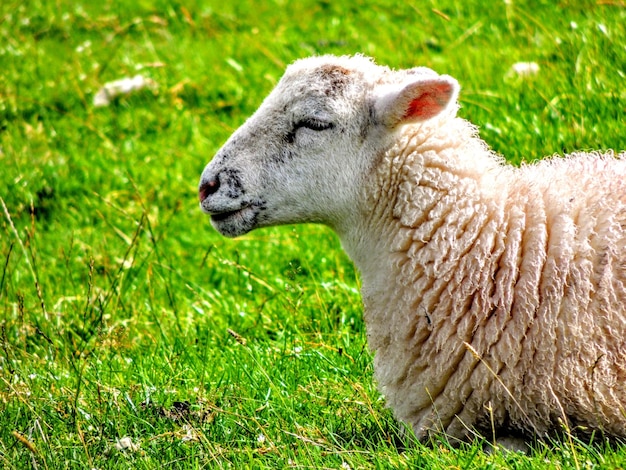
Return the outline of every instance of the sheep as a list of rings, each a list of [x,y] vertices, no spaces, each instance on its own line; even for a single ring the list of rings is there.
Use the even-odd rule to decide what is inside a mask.
[[[230,138],[203,170],[199,186],[200,205],[220,234],[234,238],[259,227],[309,222],[326,224],[335,231],[360,273],[368,344],[374,354],[374,369],[378,387],[397,418],[411,426],[419,440],[443,433],[456,443],[480,436],[514,436],[527,440],[566,432],[626,439],[626,153],[579,153],[516,167],[489,149],[474,125],[457,116],[459,85],[455,79],[423,67],[395,71],[361,55],[311,57],[294,62],[256,112]]]

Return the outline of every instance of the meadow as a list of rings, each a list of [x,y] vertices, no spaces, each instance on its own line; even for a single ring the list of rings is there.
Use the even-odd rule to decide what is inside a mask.
[[[366,54],[395,69],[422,65],[456,77],[462,85],[460,114],[480,126],[483,138],[515,164],[577,149],[626,149],[626,5],[622,0],[390,1],[335,1],[99,0],[2,0],[0,10],[0,467],[9,469],[296,468],[424,468],[609,469],[626,467],[626,446],[584,442],[570,436],[534,444],[528,453],[482,451],[491,438],[454,448],[444,437],[424,445],[395,420],[376,389],[362,316],[358,275],[332,232],[321,225],[291,226],[260,230],[235,240],[221,238],[198,208],[197,185],[201,171],[217,149],[258,106],[292,60],[314,54]],[[93,98],[106,82],[141,74],[155,84],[99,108]],[[512,68],[517,62],[535,62],[538,72],[518,75]]]

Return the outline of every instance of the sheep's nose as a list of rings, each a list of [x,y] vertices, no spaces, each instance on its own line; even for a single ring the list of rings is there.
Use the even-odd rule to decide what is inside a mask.
[[[199,198],[200,202],[204,201],[208,196],[217,192],[220,186],[219,180],[216,178],[212,178],[202,182],[199,189]]]

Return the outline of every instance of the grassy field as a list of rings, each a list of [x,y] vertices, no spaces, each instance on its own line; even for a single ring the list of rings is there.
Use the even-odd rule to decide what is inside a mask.
[[[253,112],[293,59],[313,54],[362,52],[396,68],[424,65],[456,77],[463,87],[461,114],[480,126],[484,139],[514,162],[580,149],[626,149],[626,5],[620,0],[451,1],[394,2],[294,1],[133,1],[3,0],[0,6],[0,314],[0,466],[11,469],[281,468],[625,468],[626,448],[570,440],[536,444],[529,454],[481,451],[482,442],[453,450],[444,439],[425,447],[395,422],[376,389],[362,321],[358,276],[332,232],[315,225],[260,230],[234,241],[221,238],[198,209],[196,192],[200,171],[232,131]],[[140,73],[157,85],[97,109],[92,97],[105,82]],[[510,67],[521,60],[539,64],[538,74],[521,78]]]

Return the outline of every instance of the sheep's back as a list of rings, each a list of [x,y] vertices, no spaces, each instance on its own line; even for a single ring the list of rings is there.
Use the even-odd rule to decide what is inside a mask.
[[[487,178],[428,159],[423,152],[418,165],[406,165],[395,196],[391,275],[397,287],[365,298],[370,341],[376,352],[376,373],[389,402],[400,418],[412,423],[418,435],[426,435],[431,429],[444,430],[453,436],[467,436],[469,429],[543,433],[555,429],[565,416],[571,425],[591,425],[613,435],[626,435],[624,408],[626,404],[626,312],[625,226],[626,202],[626,164],[609,156],[582,155],[548,161],[514,170],[507,168]]]
[[[543,201],[546,231],[545,260],[538,283],[538,303],[535,316],[522,340],[522,350],[528,363],[522,361],[519,369],[529,366],[519,388],[529,403],[546,403],[552,415],[545,428],[554,428],[559,419],[566,417],[569,425],[603,429],[610,435],[626,436],[626,162],[611,155],[579,154],[566,158],[555,158],[521,170],[528,185]],[[543,410],[538,409],[534,420],[540,423]],[[533,210],[533,198],[528,197],[527,211]]]

